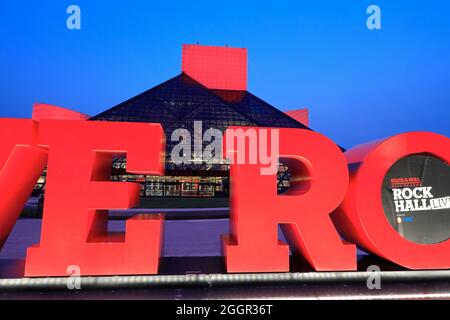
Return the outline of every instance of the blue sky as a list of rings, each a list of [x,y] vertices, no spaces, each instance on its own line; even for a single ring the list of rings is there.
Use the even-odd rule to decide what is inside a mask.
[[[282,110],[310,107],[312,128],[325,134],[345,147],[407,131],[420,130],[434,131],[449,136],[450,94],[450,1],[363,0],[269,1],[108,1],[100,0],[6,1],[0,3],[0,117],[30,117],[33,102],[44,102],[74,109],[94,115],[178,74],[181,63],[181,44],[186,43],[247,47],[249,54],[249,90]],[[66,28],[66,8],[72,4],[80,5],[82,13],[82,30],[72,32]],[[371,4],[379,5],[382,11],[382,29],[374,31],[366,28],[366,9]]]

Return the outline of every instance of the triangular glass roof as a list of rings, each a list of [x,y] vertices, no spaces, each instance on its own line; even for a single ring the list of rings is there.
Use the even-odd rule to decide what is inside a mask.
[[[136,122],[148,122],[161,123],[166,132],[171,132],[175,128],[189,128],[193,126],[193,121],[203,121],[204,129],[212,127],[222,130],[229,126],[291,127],[296,128],[307,128],[285,114],[247,91],[219,90],[211,90],[205,87],[187,75],[183,73],[89,119],[92,120],[121,121]]]
[[[294,128],[308,128],[247,91],[219,90],[210,90],[184,73],[171,79],[89,119],[92,120],[161,123],[165,132],[167,149],[169,152],[178,142],[171,142],[171,136],[174,129],[182,128],[194,133],[194,121],[202,121],[203,131],[213,128],[223,131],[228,127],[233,126],[287,127]]]

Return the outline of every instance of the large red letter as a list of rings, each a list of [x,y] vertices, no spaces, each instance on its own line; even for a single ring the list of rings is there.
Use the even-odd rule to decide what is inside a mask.
[[[22,209],[45,166],[47,158],[47,154],[46,150],[32,146],[36,143],[38,130],[38,124],[32,120],[20,119],[0,119],[0,192],[1,196],[0,203],[0,249],[1,249],[13,227]]]
[[[286,194],[277,195],[277,174],[261,175],[263,166],[259,161],[255,164],[245,163],[236,163],[239,153],[245,151],[246,154],[255,148],[246,143],[243,151],[241,147],[225,151],[236,156],[230,170],[231,186],[231,235],[224,238],[227,272],[289,272],[289,246],[278,240],[278,225],[282,226],[283,232],[292,245],[292,249],[301,253],[315,270],[356,270],[356,249],[354,245],[343,244],[329,216],[344,198],[348,185],[348,172],[344,156],[336,144],[322,135],[311,131],[300,129],[269,129],[272,135],[275,130],[279,130],[279,160],[288,166],[292,175],[290,187]],[[247,138],[255,137],[250,131],[256,130],[258,136],[263,128],[244,128]],[[227,146],[230,138],[235,139],[228,129],[224,146]],[[261,138],[257,149],[261,150]]]
[[[139,200],[139,185],[135,183],[104,181],[110,179],[113,154],[127,153],[127,171],[133,173],[159,175],[163,174],[164,138],[162,127],[156,124],[82,121],[42,120],[40,124],[39,144],[49,146],[48,170],[41,240],[40,244],[28,249],[25,276],[67,276],[67,267],[78,266],[82,275],[152,274],[157,272],[161,245],[162,221],[160,217],[140,216],[127,221],[125,234],[110,234],[107,229],[108,209],[112,208],[125,209],[136,205]]]
[[[375,254],[409,269],[445,269],[450,267],[450,240],[434,244],[420,244],[414,243],[402,237],[390,224],[384,212],[381,195],[383,180],[391,167],[398,161],[406,156],[426,153],[436,157],[450,164],[450,140],[443,136],[431,133],[421,132],[412,132],[414,133],[401,134],[385,140],[359,146],[346,152],[347,161],[351,167],[349,191],[345,199],[333,216],[338,229],[345,238]]]

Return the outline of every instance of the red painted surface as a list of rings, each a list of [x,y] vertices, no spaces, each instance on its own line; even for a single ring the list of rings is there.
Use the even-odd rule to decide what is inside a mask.
[[[37,123],[31,120],[21,119],[0,119],[0,195],[0,250],[12,229],[45,166],[47,158],[47,151],[43,149],[34,146],[37,140],[38,128]]]
[[[42,120],[40,124],[38,144],[49,148],[48,169],[41,240],[40,244],[28,249],[25,270],[25,276],[68,276],[68,267],[72,266],[80,267],[81,275],[101,275],[152,274],[157,273],[161,246],[163,219],[159,216],[140,216],[127,221],[125,234],[107,233],[108,208],[125,209],[138,205],[140,184],[134,183],[109,181],[111,173],[112,154],[127,153],[127,171],[133,174],[163,175],[164,166],[164,135],[162,127],[158,124],[46,120]],[[142,137],[146,137],[146,143],[142,145]]]
[[[435,244],[424,245],[414,243],[403,238],[390,224],[383,210],[381,193],[383,180],[391,166],[401,159],[410,155],[426,153],[441,159],[450,164],[450,141],[447,137],[432,133],[422,132],[413,132],[399,135],[383,140],[353,148],[345,153],[349,163],[360,163],[359,167],[350,173],[350,183],[349,190],[342,204],[333,215],[334,221],[339,231],[346,239],[355,243],[370,252],[409,269],[446,269],[450,267],[450,240]]]
[[[74,120],[85,120],[89,118],[89,116],[72,110],[52,105],[40,103],[36,103],[33,105],[32,118],[33,120],[38,121],[45,119]]]
[[[247,50],[243,48],[236,48],[209,46],[190,45],[183,45],[182,52],[182,71],[205,86],[210,89],[238,90],[247,91]]]
[[[306,126],[309,126],[309,110],[307,109],[301,109],[297,110],[291,110],[284,113],[286,114],[299,122]]]
[[[289,272],[289,248],[301,254],[316,271],[356,270],[356,247],[342,241],[338,232],[347,240],[383,258],[409,269],[446,269],[450,267],[450,240],[435,244],[417,244],[403,238],[390,224],[384,213],[381,194],[383,180],[391,166],[399,160],[410,155],[427,153],[450,163],[450,140],[446,137],[428,132],[413,132],[366,144],[350,150],[344,156],[335,143],[318,133],[300,129],[240,128],[245,132],[255,130],[259,139],[252,145],[244,138],[243,148],[228,148],[229,136],[225,136],[224,146],[228,158],[235,161],[231,166],[231,214],[230,235],[223,238],[227,272]],[[133,174],[163,175],[164,165],[164,134],[160,124],[47,120],[0,119],[1,146],[0,151],[0,246],[7,237],[44,166],[48,164],[45,205],[40,244],[28,249],[24,276],[67,276],[71,266],[79,267],[82,275],[157,274],[164,220],[160,215],[154,216],[141,215],[127,221],[125,234],[108,233],[108,209],[126,209],[137,205],[139,198],[139,184],[110,181],[112,156],[119,153],[127,155],[127,171]],[[279,141],[279,159],[289,167],[293,177],[288,192],[277,195],[277,176],[261,169],[268,167],[261,159],[261,142],[268,137],[260,133],[264,130],[279,133],[279,140],[268,140],[268,147]],[[259,155],[256,162],[236,163],[237,158],[243,151],[248,155],[251,149]],[[279,224],[290,245],[278,241]],[[353,164],[349,183],[347,164]],[[142,144],[142,136],[147,137],[146,144]]]
[[[342,242],[329,216],[332,211],[337,208],[346,194],[348,183],[348,171],[344,156],[335,143],[321,134],[301,129],[279,129],[279,153],[283,163],[287,165],[294,177],[291,188],[284,195],[277,195],[277,174],[261,175],[262,164],[238,164],[234,157],[240,152],[249,152],[249,142],[245,143],[245,149],[224,150],[234,162],[230,167],[231,185],[231,233],[229,237],[224,237],[224,250],[226,257],[227,272],[289,272],[289,246],[278,240],[278,225],[282,225],[282,229],[289,241],[293,250],[301,253],[316,271],[332,270],[356,270],[356,249],[354,245],[349,245]],[[260,128],[246,128],[245,130],[263,130]],[[227,148],[226,140],[223,145]]]

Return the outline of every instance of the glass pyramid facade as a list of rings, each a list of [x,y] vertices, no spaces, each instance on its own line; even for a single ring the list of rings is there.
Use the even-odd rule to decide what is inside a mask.
[[[229,168],[226,163],[208,164],[197,161],[189,164],[176,165],[170,161],[170,153],[172,149],[179,141],[171,141],[172,132],[176,129],[186,129],[190,132],[194,132],[194,121],[201,121],[203,132],[210,128],[220,129],[223,133],[229,126],[250,126],[269,127],[308,128],[302,124],[247,91],[209,89],[183,72],[177,76],[114,107],[107,110],[89,119],[91,121],[112,121],[161,123],[166,136],[166,177],[132,176],[127,174],[125,170],[125,159],[117,158],[113,164],[113,180],[122,181],[140,181],[142,186],[141,196],[174,196],[197,197],[213,197],[228,196],[228,174]],[[279,189],[288,188],[289,178],[287,170],[282,164],[279,169]]]

